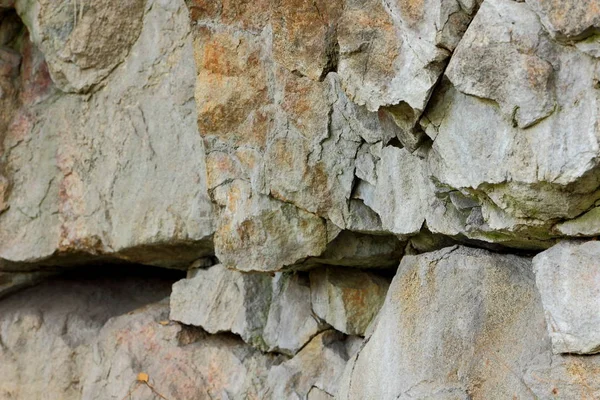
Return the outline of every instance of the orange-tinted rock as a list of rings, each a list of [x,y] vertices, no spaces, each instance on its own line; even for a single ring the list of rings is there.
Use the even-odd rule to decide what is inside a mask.
[[[390,106],[405,102],[419,113],[423,111],[433,88],[443,70],[445,62],[465,31],[475,9],[464,9],[462,4],[455,0],[400,0],[389,2],[382,2],[378,0],[347,0],[339,25],[338,36],[340,52],[339,72],[346,92],[358,105],[366,105],[369,110],[375,111],[382,106]]]
[[[526,0],[527,4],[531,6],[539,16],[543,24],[552,35],[560,39],[578,40],[583,39],[598,32],[600,28],[600,1],[596,0]]]
[[[322,79],[328,70],[334,69],[337,65],[338,50],[337,39],[337,23],[343,7],[343,0],[275,0],[272,6],[273,11],[272,15],[274,56],[275,60],[290,71],[295,71],[314,80]]]
[[[220,136],[234,144],[248,143],[259,148],[263,146],[267,135],[268,117],[261,108],[267,104],[269,95],[267,85],[265,66],[261,59],[263,58],[261,44],[251,36],[241,34],[233,35],[226,32],[216,32],[203,27],[198,32],[194,42],[196,63],[198,67],[198,75],[196,83],[196,100],[198,104],[198,123],[201,133],[205,136],[211,135]]]

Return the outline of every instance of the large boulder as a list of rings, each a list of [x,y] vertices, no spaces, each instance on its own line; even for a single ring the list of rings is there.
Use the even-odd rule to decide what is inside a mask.
[[[482,250],[463,247],[453,247],[416,256],[405,256],[393,281],[371,335],[367,337],[364,347],[348,364],[338,399],[391,399],[426,398],[447,399],[531,397],[529,390],[521,383],[521,377],[512,371],[522,371],[529,362],[548,347],[543,334],[544,321],[537,292],[534,284],[530,259],[508,255],[499,255]]]

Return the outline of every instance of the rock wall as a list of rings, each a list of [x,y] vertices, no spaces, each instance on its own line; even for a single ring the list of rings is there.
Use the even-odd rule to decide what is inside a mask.
[[[0,400],[208,399],[600,399],[600,163],[600,0],[0,0]]]

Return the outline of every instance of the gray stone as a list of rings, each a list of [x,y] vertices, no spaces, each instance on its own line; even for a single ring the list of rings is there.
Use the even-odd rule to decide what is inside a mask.
[[[266,274],[252,273],[244,273],[228,269],[221,264],[205,269],[197,269],[193,278],[182,280],[174,284],[170,302],[171,306],[171,319],[189,325],[199,326],[210,333],[231,332],[239,335],[245,342],[264,351],[273,351],[293,355],[320,331],[325,328],[325,324],[314,317],[312,311],[308,278],[298,273],[278,273],[273,277]]]
[[[566,241],[558,244],[534,257],[533,262],[537,286],[540,292],[546,318],[549,335],[552,340],[553,352],[558,353],[594,354],[600,351],[600,317],[597,311],[600,307],[600,293],[597,285],[600,280],[600,270],[597,263],[600,258],[600,242],[570,242]]]
[[[92,369],[101,367],[91,361],[102,354],[92,352],[92,347],[109,319],[132,311],[149,303],[158,301],[169,293],[169,282],[162,279],[120,276],[95,278],[56,278],[32,288],[14,294],[0,301],[0,398],[21,400],[30,399],[58,399],[73,400],[91,398],[83,395],[86,377],[93,373]],[[118,383],[123,389],[121,397],[125,395],[132,380]],[[107,392],[97,392],[93,398],[106,398]],[[139,335],[135,341],[147,344]],[[115,362],[112,366],[119,368],[119,364]]]
[[[69,257],[116,257],[140,263],[174,267],[184,266],[195,259],[212,253],[213,211],[207,192],[203,144],[196,126],[196,108],[193,98],[194,65],[187,55],[192,52],[186,8],[183,2],[149,1],[140,35],[130,50],[136,57],[129,57],[113,71],[104,88],[89,96],[56,94],[21,113],[4,137],[4,169],[11,186],[7,211],[0,215],[0,257],[8,264],[16,264],[18,268],[29,268],[27,264],[66,263]]]
[[[347,270],[339,268],[321,268],[310,271],[310,291],[312,307],[316,315],[339,331],[349,335],[357,335],[364,336],[367,328],[382,306],[390,282],[374,274],[351,269]]]
[[[337,237],[328,244],[326,249],[320,256],[312,258],[305,263],[305,266],[332,265],[345,266],[361,268],[395,268],[398,264],[404,252],[405,243],[401,241],[395,236],[378,234],[374,235],[365,234],[348,231],[342,231]]]
[[[578,237],[595,236],[600,235],[600,207],[594,207],[589,211],[576,218],[558,224],[554,226],[554,229],[563,235],[573,237]]]
[[[382,148],[381,158],[376,167],[377,180],[372,197],[363,198],[363,202],[379,214],[384,229],[398,235],[410,235],[419,232],[425,220],[430,203],[433,197],[433,188],[428,178],[426,162],[410,153],[405,149],[400,149],[390,146]]]
[[[469,95],[492,100],[498,103],[503,114],[521,128],[529,127],[552,113],[555,107],[554,95],[551,89],[551,80],[554,71],[552,65],[534,53],[542,31],[536,15],[528,10],[525,5],[511,2],[493,1],[483,3],[479,12],[482,16],[476,17],[457,47],[448,65],[445,74],[459,91]],[[497,18],[493,22],[485,17],[493,15]]]
[[[312,340],[292,359],[270,369],[267,379],[270,399],[305,399],[314,386],[324,392],[331,395],[337,392],[339,382],[348,358],[341,334],[332,330],[321,333]]]
[[[558,221],[573,218],[590,209],[598,198],[597,152],[600,147],[595,121],[598,110],[598,91],[593,87],[597,79],[598,61],[571,47],[557,44],[547,37],[535,14],[526,4],[503,0],[490,0],[483,4],[465,35],[465,43],[458,46],[447,73],[455,87],[445,88],[426,117],[426,133],[435,138],[428,160],[429,170],[440,186],[472,193],[480,202],[486,227],[479,230],[489,232],[488,241],[496,234],[540,240],[550,239],[549,228]],[[488,73],[481,65],[514,64],[518,59],[501,61],[512,57],[535,57],[531,68],[508,66],[502,74],[512,75],[499,79],[499,74]],[[472,51],[480,52],[482,57],[472,57]],[[500,61],[495,55],[502,48]],[[553,101],[557,106],[550,112]],[[509,109],[517,113],[509,115]]]
[[[347,364],[337,399],[398,399],[421,398],[452,399],[487,398],[531,398],[531,391],[523,383],[519,372],[526,368],[529,362],[547,350],[548,342],[544,338],[544,321],[529,259],[462,247],[451,247],[436,252],[404,257],[371,334],[358,354]]]
[[[454,0],[401,1],[393,3],[371,0],[367,1],[347,1],[338,26],[338,36],[340,55],[338,70],[346,91],[355,103],[365,106],[373,112],[384,106],[398,105],[403,101],[418,114],[424,110],[432,90],[444,68],[446,60],[460,39],[470,20],[475,7],[463,8],[460,3]]]
[[[297,273],[277,273],[273,279],[273,293],[267,321],[263,333],[263,339],[269,351],[275,351],[290,355],[294,354],[301,349],[319,332],[325,329],[326,325],[315,316],[311,307],[310,297],[312,289],[308,278],[305,274]]]
[[[149,11],[153,2],[146,2],[142,0],[130,0],[115,2],[100,0],[90,3],[65,0],[58,1],[50,0],[17,0],[15,6],[17,11],[27,26],[32,40],[45,54],[53,80],[62,91],[69,92],[87,92],[102,84],[103,80],[120,64],[124,61],[130,52],[134,53],[133,45],[141,34],[145,11]]]
[[[538,15],[541,21],[552,36],[564,40],[580,40],[596,33],[600,27],[600,3],[596,0],[553,0],[549,1],[537,0],[525,0]]]
[[[271,280],[268,275],[252,274],[246,274],[230,270],[222,265],[217,265],[206,269],[197,269],[193,278],[180,280],[173,285],[173,290],[170,300],[170,319],[189,325],[200,326],[209,333],[232,332],[239,335],[247,342],[256,346],[262,346],[261,334],[267,320],[271,298]]]

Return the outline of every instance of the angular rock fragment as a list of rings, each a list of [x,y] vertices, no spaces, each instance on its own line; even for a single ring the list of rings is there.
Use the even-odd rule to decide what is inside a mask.
[[[310,271],[311,293],[312,307],[316,315],[339,331],[349,335],[359,335],[364,336],[367,328],[382,306],[389,284],[387,280],[374,274],[351,269],[331,268],[319,268]]]
[[[381,159],[377,164],[376,170],[377,180],[372,195],[364,197],[363,201],[379,215],[384,229],[398,235],[410,235],[419,232],[425,220],[430,203],[433,197],[433,188],[428,177],[425,161],[411,154],[405,149],[401,149],[391,146],[387,146],[381,150]]]
[[[558,353],[567,353],[590,354],[600,352],[600,316],[598,312],[600,305],[600,271],[599,267],[600,253],[600,242],[574,242],[564,241],[534,257],[533,262],[537,286],[540,292],[544,308],[549,335],[552,340],[553,352]]]
[[[454,52],[445,73],[456,88],[463,93],[481,98],[489,99],[498,103],[504,115],[520,128],[527,128],[551,114],[556,106],[553,92],[551,86],[554,70],[550,63],[535,53],[542,33],[536,14],[528,10],[526,6],[502,1],[484,2],[479,11],[482,15],[476,17]],[[493,24],[485,17],[499,14],[500,19]]]
[[[273,200],[265,196],[252,196],[246,182],[236,181],[225,188],[228,206],[220,215],[215,236],[215,245],[216,255],[225,265],[244,271],[276,271],[311,256],[317,256],[325,250],[327,242],[326,223],[316,215],[297,208],[289,204]]]
[[[218,265],[205,269],[197,269],[194,277],[176,282],[173,286],[173,292],[170,299],[171,319],[190,325],[200,326],[209,333],[215,333],[227,331],[238,334],[248,343],[258,346],[262,345],[260,337],[267,319],[271,298],[271,280],[268,275],[254,274],[245,274],[229,270],[222,265]]]
[[[600,207],[596,207],[576,218],[558,224],[554,226],[554,229],[563,235],[571,237],[588,237],[600,235]]]
[[[485,1],[466,33],[464,43],[459,44],[446,73],[454,86],[446,87],[435,100],[424,119],[425,130],[434,140],[428,159],[428,168],[438,187],[468,193],[480,203],[481,218],[470,218],[474,223],[471,230],[461,229],[470,237],[479,236],[487,241],[506,240],[533,248],[545,247],[536,242],[550,239],[558,234],[548,232],[555,223],[576,217],[591,208],[599,197],[598,153],[600,146],[596,118],[598,111],[598,92],[594,85],[597,81],[598,61],[572,47],[559,44],[549,38],[528,4],[504,0]],[[496,73],[487,73],[501,65],[511,65]]]
[[[269,393],[272,399],[303,399],[311,392],[314,387],[328,394],[332,394],[337,392],[340,378],[344,370],[348,357],[341,333],[330,330],[321,333],[312,340],[292,359],[270,369],[267,380],[269,388]]]
[[[276,274],[274,278],[266,274],[246,273],[230,270],[220,264],[206,269],[199,269],[193,278],[182,280],[174,284],[171,299],[171,319],[190,325],[200,326],[210,333],[215,333],[228,331],[240,335],[244,341],[264,351],[275,351],[293,355],[300,349],[314,336],[326,326],[312,315],[308,278],[298,274]]]
[[[424,110],[432,90],[444,68],[447,59],[467,27],[476,8],[477,1],[469,7],[463,7],[461,2],[453,0],[438,0],[385,2],[378,0],[358,1],[352,0],[346,2],[338,29],[338,38],[340,49],[339,73],[350,98],[357,104],[366,105],[369,110],[376,111],[382,106],[397,105],[403,102],[419,113]]]

